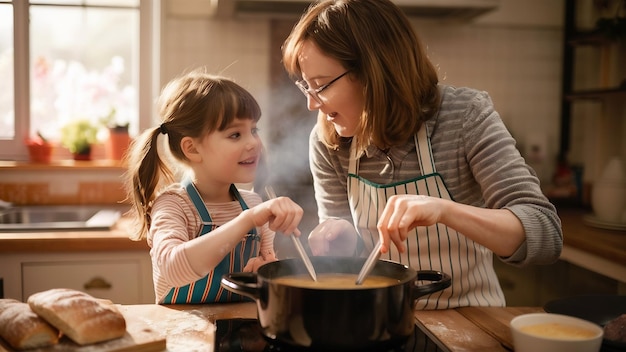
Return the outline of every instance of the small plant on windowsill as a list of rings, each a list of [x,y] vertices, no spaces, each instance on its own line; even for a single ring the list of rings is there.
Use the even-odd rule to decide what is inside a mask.
[[[117,110],[112,107],[108,115],[100,119],[100,122],[108,129],[113,132],[128,132],[129,125],[129,121],[118,121],[118,117]]]
[[[65,147],[73,154],[75,160],[91,160],[91,147],[97,140],[98,127],[88,120],[81,119],[70,122],[61,128],[61,144]]]

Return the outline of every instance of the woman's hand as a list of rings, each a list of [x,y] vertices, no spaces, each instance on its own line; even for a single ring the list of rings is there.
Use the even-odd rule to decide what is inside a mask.
[[[292,233],[299,237],[300,233],[297,227],[302,219],[303,213],[303,209],[297,204],[287,197],[278,197],[262,203],[250,209],[252,216],[252,220],[255,227],[261,226],[267,223],[270,229],[276,232],[281,232],[285,235],[291,235]]]
[[[318,256],[353,256],[356,247],[358,234],[352,223],[342,219],[331,218],[317,225],[310,234],[308,238],[309,246],[313,255]]]
[[[393,242],[400,252],[406,251],[405,242],[409,231],[418,226],[430,226],[440,221],[443,209],[448,201],[440,198],[418,195],[395,195],[390,197],[377,224],[378,229],[382,243],[381,253],[387,253],[390,248],[390,242]]]

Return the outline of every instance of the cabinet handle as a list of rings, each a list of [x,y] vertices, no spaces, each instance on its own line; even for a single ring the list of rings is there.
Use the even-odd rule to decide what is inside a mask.
[[[98,289],[109,289],[113,286],[103,278],[101,277],[94,277],[86,283],[83,286],[85,290]]]

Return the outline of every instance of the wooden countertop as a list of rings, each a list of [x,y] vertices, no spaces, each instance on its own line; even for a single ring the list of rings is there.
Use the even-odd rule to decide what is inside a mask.
[[[442,351],[507,351],[512,349],[512,340],[508,325],[511,319],[520,314],[544,311],[539,307],[466,307],[455,309],[445,310],[415,311],[416,324],[430,338],[435,341]],[[191,312],[202,315],[208,322],[213,322],[219,319],[242,318],[257,318],[256,303],[246,303],[215,304],[207,305],[172,305],[168,306],[150,305],[136,305],[122,306],[127,310],[135,312],[145,319],[149,325],[157,324],[166,325],[168,321],[179,319],[177,315],[180,311]],[[165,330],[168,351],[179,350],[176,342],[182,340],[178,333],[175,329],[171,331]],[[212,336],[204,334],[207,338],[204,342],[208,346],[214,342],[209,340]],[[193,334],[193,330],[186,333]]]

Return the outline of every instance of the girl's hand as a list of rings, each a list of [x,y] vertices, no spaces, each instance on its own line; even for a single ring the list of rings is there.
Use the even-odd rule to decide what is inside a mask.
[[[260,257],[256,257],[250,258],[245,267],[243,268],[243,272],[257,272],[259,267],[267,263],[269,263],[278,260],[274,257],[266,258]]]
[[[322,255],[339,256],[352,256],[355,251],[358,234],[352,223],[344,219],[331,218],[317,225],[309,235],[308,240],[309,246],[313,255],[318,256]]]
[[[300,236],[300,232],[297,227],[302,219],[303,213],[303,209],[297,204],[287,197],[278,197],[262,203],[250,209],[252,216],[252,220],[255,227],[261,226],[266,223],[268,223],[269,228],[276,232],[281,232],[285,235],[295,234],[296,236]]]
[[[398,249],[402,253],[406,250],[405,243],[409,231],[418,226],[430,226],[440,221],[445,204],[449,201],[439,198],[420,195],[396,195],[390,197],[377,224],[378,229],[382,243],[381,253],[387,253],[390,248],[390,242],[393,242]]]

